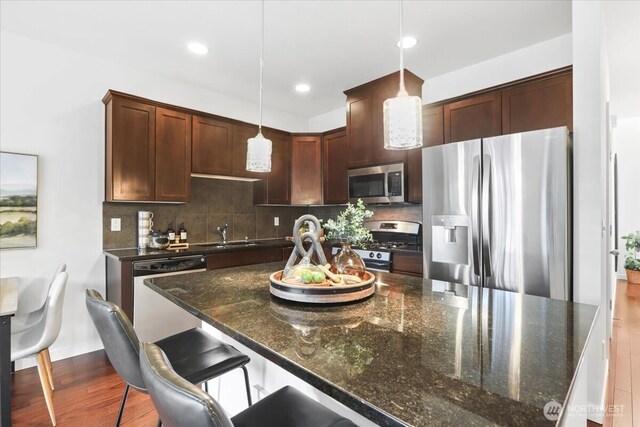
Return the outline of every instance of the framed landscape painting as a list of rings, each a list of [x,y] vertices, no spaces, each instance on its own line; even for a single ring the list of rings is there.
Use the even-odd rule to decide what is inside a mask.
[[[28,248],[37,246],[37,183],[38,179],[37,166],[38,157],[34,155],[0,152],[0,249],[15,248]]]

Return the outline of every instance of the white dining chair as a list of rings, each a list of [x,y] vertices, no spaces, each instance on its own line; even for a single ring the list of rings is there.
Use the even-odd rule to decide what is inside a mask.
[[[41,319],[44,313],[46,302],[46,298],[38,297],[27,288],[20,291],[18,298],[18,308],[11,322],[11,335],[21,333],[37,324]],[[56,278],[60,273],[65,272],[67,267],[64,262],[58,266],[45,294],[48,295],[50,289]]]
[[[58,337],[61,327],[64,296],[68,275],[65,271],[56,276],[50,287],[44,307],[44,311],[40,321],[25,331],[11,336],[11,362],[31,356],[36,357],[40,380],[48,410],[53,426],[56,424],[52,398],[54,387],[50,361],[45,354]]]

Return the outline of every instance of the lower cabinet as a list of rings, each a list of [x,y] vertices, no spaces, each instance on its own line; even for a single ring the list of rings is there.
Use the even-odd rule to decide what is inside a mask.
[[[419,277],[423,277],[423,253],[421,252],[410,253],[406,252],[394,252],[392,259],[392,267],[391,272],[394,273],[404,274]]]
[[[207,255],[207,270],[255,264],[278,261],[282,260],[282,253],[281,248],[256,248],[240,251],[224,252]]]

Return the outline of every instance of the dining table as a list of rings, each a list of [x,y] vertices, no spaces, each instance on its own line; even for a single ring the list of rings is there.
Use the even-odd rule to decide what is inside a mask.
[[[16,277],[0,278],[0,427],[11,427],[11,325],[11,318],[16,314],[18,303],[18,286],[19,280]]]

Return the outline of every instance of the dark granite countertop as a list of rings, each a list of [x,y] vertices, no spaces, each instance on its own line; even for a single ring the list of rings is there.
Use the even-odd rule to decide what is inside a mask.
[[[278,262],[145,280],[148,286],[243,344],[378,424],[423,426],[438,425],[550,425],[543,414],[543,408],[550,400],[564,403],[577,369],[597,308],[593,306],[415,278],[396,274],[377,273],[377,292],[369,299],[348,305],[320,306],[298,305],[282,301],[269,295],[268,274],[283,268],[284,262]]]
[[[267,239],[263,240],[251,240],[258,243],[256,245],[248,246],[228,246],[223,248],[212,246],[202,246],[198,244],[192,244],[188,249],[180,250],[170,250],[150,249],[142,250],[135,248],[115,249],[103,250],[104,254],[119,261],[136,261],[190,255],[204,255],[225,252],[247,250],[258,248],[269,248],[286,247],[293,246],[293,242],[282,239]]]

